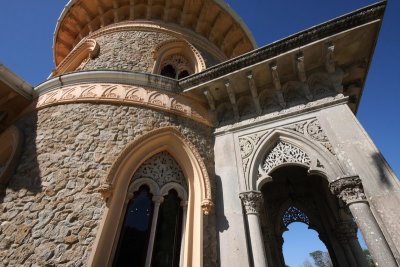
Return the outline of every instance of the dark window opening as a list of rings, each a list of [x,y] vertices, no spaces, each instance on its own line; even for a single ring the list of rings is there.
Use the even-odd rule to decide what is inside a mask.
[[[171,65],[167,65],[163,67],[161,71],[161,75],[167,77],[169,77],[175,79],[176,77],[176,72],[175,68]]]
[[[147,186],[142,186],[132,199],[128,204],[125,215],[124,222],[122,227],[117,249],[116,252],[113,266],[123,267],[126,266],[134,266],[138,267],[145,266],[146,257],[153,213],[153,206],[152,197]]]
[[[178,267],[180,259],[180,252],[182,233],[182,208],[180,204],[181,200],[178,196],[175,190],[170,190],[160,207],[155,240],[152,261],[152,267]]]
[[[189,72],[185,70],[184,70],[180,72],[178,76],[178,79],[181,79],[186,77],[189,76]]]

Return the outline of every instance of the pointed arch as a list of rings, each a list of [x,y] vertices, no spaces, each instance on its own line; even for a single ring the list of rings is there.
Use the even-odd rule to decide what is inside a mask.
[[[102,219],[89,261],[89,266],[107,266],[107,262],[109,262],[113,255],[113,244],[115,244],[118,231],[118,224],[123,216],[124,204],[128,196],[127,194],[129,186],[132,181],[132,177],[138,168],[148,159],[160,152],[166,151],[174,158],[181,168],[187,180],[189,193],[188,199],[185,241],[185,247],[183,252],[184,258],[184,266],[202,266],[203,236],[203,213],[208,214],[212,205],[210,180],[206,170],[205,165],[195,147],[181,135],[181,133],[173,127],[166,127],[152,131],[129,144],[123,151],[113,164],[107,177],[105,183],[110,190]]]
[[[325,147],[297,133],[284,129],[276,129],[264,135],[258,146],[250,163],[250,167],[248,171],[248,179],[247,183],[251,190],[260,190],[263,185],[271,180],[271,178],[269,174],[277,168],[287,165],[297,165],[307,168],[310,174],[317,174],[322,176],[328,180],[333,180],[338,177],[342,176],[346,174],[339,162]],[[298,149],[307,156],[310,160],[308,164],[303,161],[282,162],[265,171],[266,170],[259,170],[266,156],[276,147],[279,142],[282,142],[294,148]]]

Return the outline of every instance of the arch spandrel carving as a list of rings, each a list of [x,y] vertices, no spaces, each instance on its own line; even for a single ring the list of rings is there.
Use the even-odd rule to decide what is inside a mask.
[[[343,176],[346,172],[339,163],[335,156],[322,146],[318,141],[311,138],[307,138],[304,134],[283,128],[276,129],[269,131],[265,130],[251,152],[248,152],[245,147],[246,142],[251,143],[249,135],[239,137],[239,141],[241,149],[241,155],[242,159],[246,190],[259,190],[264,183],[271,180],[270,173],[275,169],[285,165],[299,165],[307,168],[310,173],[318,174],[329,179],[333,179],[339,176]],[[268,165],[265,161],[272,150],[273,153]],[[281,159],[276,161],[272,158]]]

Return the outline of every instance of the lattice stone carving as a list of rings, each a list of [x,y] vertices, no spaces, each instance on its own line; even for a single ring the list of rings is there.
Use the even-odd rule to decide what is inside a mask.
[[[293,206],[290,206],[285,212],[282,219],[284,226],[286,227],[290,224],[294,222],[302,222],[308,225],[310,224],[309,218],[308,217],[304,212],[297,208]]]
[[[275,167],[285,163],[297,163],[309,166],[311,165],[311,160],[309,156],[303,151],[299,148],[289,143],[283,141],[279,141],[276,145],[266,156],[263,162],[262,166],[262,170],[266,173]]]
[[[166,184],[171,182],[175,182],[181,185],[187,190],[187,184],[186,179],[180,167],[176,161],[172,157],[168,152],[161,152],[146,160],[136,172],[133,177],[134,179],[143,178],[149,178],[153,180],[158,184],[160,188]]]

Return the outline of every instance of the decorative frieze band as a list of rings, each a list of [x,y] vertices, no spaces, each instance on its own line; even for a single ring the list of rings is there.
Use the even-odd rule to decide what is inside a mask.
[[[180,95],[168,92],[147,88],[129,85],[113,84],[99,84],[94,83],[90,84],[85,84],[69,86],[46,93],[40,96],[37,103],[36,108],[42,108],[48,106],[59,104],[82,102],[92,102],[119,103],[140,105],[173,113],[190,118],[196,121],[200,122],[209,126],[213,125],[212,120],[209,116],[207,110],[190,100]]]
[[[367,200],[364,191],[361,179],[357,176],[347,176],[338,179],[330,183],[329,187],[330,187],[331,192],[339,198],[348,205],[354,202],[366,202]]]
[[[243,192],[239,194],[239,196],[243,204],[243,206],[246,212],[246,214],[259,214],[261,210],[263,203],[263,197],[261,192],[257,191],[250,191],[246,192]]]

